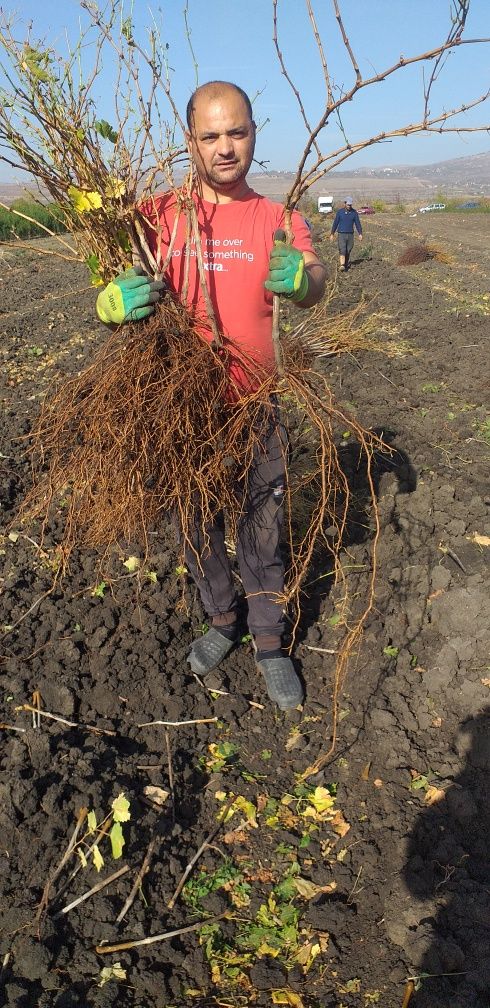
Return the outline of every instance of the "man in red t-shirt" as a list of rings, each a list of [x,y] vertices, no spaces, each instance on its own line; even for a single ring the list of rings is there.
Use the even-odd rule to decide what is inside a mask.
[[[325,269],[313,250],[308,226],[297,212],[292,215],[293,245],[273,241],[273,235],[283,223],[284,208],[252,191],[245,180],[254,154],[256,131],[249,97],[233,83],[215,81],[198,87],[187,104],[187,139],[197,178],[194,194],[204,268],[216,319],[231,352],[230,381],[235,394],[260,385],[262,378],[276,369],[272,339],[272,294],[284,295],[305,309],[317,303],[324,293]],[[238,530],[237,557],[248,606],[248,622],[254,643],[257,665],[264,678],[269,697],[283,710],[296,707],[303,700],[303,691],[290,657],[282,649],[284,567],[280,549],[284,497],[286,436],[272,403],[268,430],[241,485],[243,508]],[[188,660],[193,671],[204,675],[219,665],[237,642],[236,592],[225,544],[223,514],[217,514],[210,528],[195,527],[192,543],[200,562],[189,548],[185,560],[198,586],[202,600],[211,621],[210,629],[193,643]],[[103,322],[118,324],[150,315],[163,286],[136,269],[119,276],[98,296],[97,313]],[[206,315],[193,244],[186,245],[185,214],[179,219],[172,255],[165,276],[168,287],[182,297],[186,272],[188,277],[186,302],[198,318]],[[151,249],[162,264],[170,243],[176,211],[176,197],[171,193],[156,196],[141,207]],[[253,362],[252,378],[248,362],[245,371],[240,362],[241,354]],[[209,334],[209,326],[203,326],[203,335]]]

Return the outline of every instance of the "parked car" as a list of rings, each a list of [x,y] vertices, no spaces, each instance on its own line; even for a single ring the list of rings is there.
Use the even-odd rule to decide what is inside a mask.
[[[425,207],[419,208],[419,213],[424,213],[433,211],[438,210],[444,210],[446,207],[446,205],[441,203],[435,203]]]
[[[459,205],[458,205],[456,209],[460,210],[467,209],[473,209],[478,207],[481,205],[476,201],[469,201]]]
[[[374,208],[370,206],[363,206],[358,208],[358,213],[361,214],[374,214],[375,212]]]

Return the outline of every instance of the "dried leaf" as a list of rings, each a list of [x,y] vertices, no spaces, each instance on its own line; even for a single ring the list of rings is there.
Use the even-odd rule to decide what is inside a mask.
[[[362,780],[367,781],[369,780],[369,776],[372,763],[373,762],[369,761],[362,770],[361,777]]]
[[[143,792],[148,799],[158,806],[163,806],[168,798],[170,793],[164,789],[157,786],[148,785],[144,787]]]
[[[106,983],[112,979],[118,980],[122,980],[126,979],[127,973],[126,969],[122,967],[121,962],[114,962],[111,966],[105,967],[100,971],[100,976],[101,978],[98,987],[103,987]]]
[[[87,860],[86,856],[84,852],[81,848],[77,848],[77,854],[80,859],[83,868],[86,868],[88,863]]]
[[[240,829],[237,829],[226,832],[223,837],[224,843],[232,845],[236,844],[240,844],[248,846],[250,845],[251,837],[250,833]]]
[[[444,790],[431,785],[427,787],[424,797],[424,803],[428,805],[432,805],[437,803],[441,801],[445,798],[445,792]]]
[[[285,748],[287,751],[291,751],[298,747],[301,743],[304,737],[299,731],[293,731],[289,736],[285,744]]]
[[[258,881],[262,883],[276,882],[277,876],[273,870],[266,868],[259,868],[252,871],[247,871],[246,876],[247,881]]]
[[[130,820],[130,804],[123,793],[120,793],[118,797],[113,801],[111,806],[113,813],[114,822],[124,822]]]
[[[324,886],[320,886],[311,881],[300,876],[296,876],[291,880],[292,884],[296,889],[298,893],[303,899],[310,900],[321,894],[334,892],[337,887],[336,883],[332,882]]]
[[[343,837],[350,830],[351,826],[345,819],[341,811],[338,809],[330,820],[330,826],[338,836]]]
[[[481,683],[485,686],[490,687],[490,678],[482,678],[481,681]]]
[[[374,787],[379,788],[383,786],[383,780],[379,778],[376,778],[373,782],[373,786],[376,786]]]

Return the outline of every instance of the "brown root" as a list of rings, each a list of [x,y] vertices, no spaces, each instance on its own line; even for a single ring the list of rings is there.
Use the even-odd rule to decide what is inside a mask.
[[[21,518],[47,517],[52,507],[64,499],[63,555],[66,562],[75,545],[109,548],[122,540],[139,539],[146,547],[148,530],[165,514],[177,514],[184,534],[198,514],[205,520],[220,505],[236,511],[228,473],[230,456],[246,462],[247,446],[240,446],[240,432],[268,398],[261,394],[236,406],[226,405],[228,374],[226,350],[215,351],[196,331],[189,315],[178,304],[167,298],[152,319],[113,331],[88,369],[61,384],[47,397],[32,435],[33,486],[22,506]]]
[[[400,255],[397,260],[397,265],[401,266],[414,265],[431,260],[435,258],[435,252],[429,245],[424,242],[418,242],[408,246]]]

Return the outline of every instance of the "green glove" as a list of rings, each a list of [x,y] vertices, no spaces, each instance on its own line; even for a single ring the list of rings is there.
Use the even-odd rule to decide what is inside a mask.
[[[276,294],[282,294],[298,302],[302,301],[306,296],[308,289],[308,276],[305,271],[304,256],[300,251],[280,240],[275,240],[270,256],[269,269],[269,275],[264,285],[269,290]]]
[[[99,318],[105,324],[120,324],[124,322],[140,320],[150,315],[154,310],[155,303],[159,301],[161,293],[165,288],[165,284],[161,281],[154,281],[140,266],[129,269],[109,283],[99,295],[96,304],[96,311]]]

